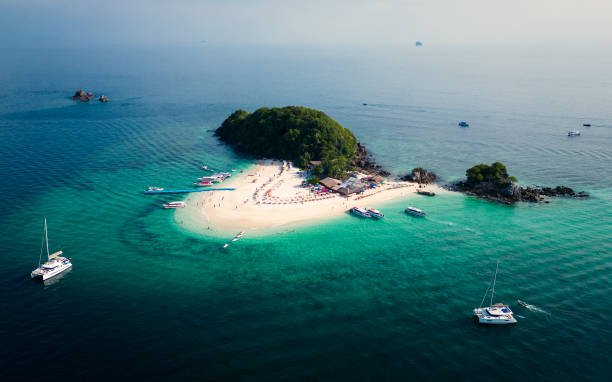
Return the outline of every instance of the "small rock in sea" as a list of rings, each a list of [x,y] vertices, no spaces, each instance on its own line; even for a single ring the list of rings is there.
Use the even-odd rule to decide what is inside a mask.
[[[94,96],[94,94],[90,92],[86,92],[81,89],[77,89],[79,90],[76,90],[72,97],[73,100],[83,102],[89,102]]]

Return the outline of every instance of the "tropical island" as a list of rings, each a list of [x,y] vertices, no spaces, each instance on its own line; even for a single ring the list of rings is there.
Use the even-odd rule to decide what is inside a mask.
[[[251,113],[239,109],[228,117],[214,133],[219,139],[232,147],[235,151],[253,157],[253,164],[239,173],[223,181],[224,185],[236,189],[230,192],[216,191],[190,194],[187,200],[187,207],[176,212],[175,219],[186,228],[208,235],[225,237],[244,231],[249,235],[277,232],[305,222],[313,222],[344,215],[354,206],[378,208],[380,204],[400,198],[417,197],[416,190],[442,193],[446,191],[435,185],[421,185],[415,181],[396,180],[385,178],[390,174],[376,164],[364,146],[359,143],[355,135],[323,112],[303,107],[290,106],[281,108],[261,108]]]
[[[523,187],[516,184],[518,181],[516,177],[509,175],[506,166],[500,162],[495,162],[490,165],[482,163],[469,168],[466,172],[466,179],[452,185],[452,189],[463,192],[467,194],[506,204],[513,204],[520,201],[535,202],[547,202],[545,197],[552,197],[559,196],[584,198],[589,196],[586,192],[576,192],[572,189],[565,186],[549,187]]]

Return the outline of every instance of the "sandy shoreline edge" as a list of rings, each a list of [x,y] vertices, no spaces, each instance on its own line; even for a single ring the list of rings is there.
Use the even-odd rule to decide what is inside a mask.
[[[334,193],[317,196],[301,185],[305,178],[301,170],[281,161],[267,160],[260,160],[240,173],[236,173],[223,183],[223,187],[234,187],[235,191],[216,191],[190,194],[186,199],[188,206],[175,212],[175,220],[183,228],[189,231],[207,236],[228,238],[243,230],[250,236],[261,236],[277,233],[292,227],[314,223],[341,216],[354,206],[377,208],[380,204],[415,195],[419,184],[405,181],[386,180],[384,185],[374,189],[367,190],[362,194],[357,194],[346,197]],[[427,185],[424,190],[440,193],[450,192],[436,185]]]

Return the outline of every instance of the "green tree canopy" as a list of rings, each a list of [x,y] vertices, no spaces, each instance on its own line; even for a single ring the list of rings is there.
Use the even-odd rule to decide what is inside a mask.
[[[499,186],[507,186],[518,180],[514,177],[509,175],[505,165],[499,162],[495,162],[490,165],[482,163],[472,167],[466,171],[467,182],[472,184],[484,182],[491,182]]]
[[[290,160],[302,167],[306,167],[310,160],[323,160],[322,173],[333,176],[337,176],[349,169],[350,163],[357,151],[357,141],[352,132],[342,126],[323,112],[305,107],[289,106],[281,108],[261,108],[252,113],[241,110],[237,110],[228,117],[216,131],[216,135],[223,141],[233,146],[237,151],[259,157],[270,157],[280,159]]]

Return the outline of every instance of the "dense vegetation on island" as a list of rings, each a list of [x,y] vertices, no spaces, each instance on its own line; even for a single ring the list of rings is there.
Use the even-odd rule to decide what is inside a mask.
[[[357,140],[352,132],[342,126],[323,112],[305,107],[290,106],[279,108],[261,108],[252,113],[242,110],[238,110],[231,114],[214,133],[223,141],[231,145],[236,151],[258,157],[267,157],[292,161],[298,166],[305,168],[310,161],[322,161],[321,165],[316,166],[315,172],[322,176],[342,177],[345,172],[351,169],[358,150]]]
[[[472,184],[476,184],[489,183],[497,187],[507,187],[512,186],[513,183],[517,182],[516,178],[508,174],[506,166],[499,162],[495,162],[490,165],[482,163],[472,167],[466,171],[467,183]]]
[[[484,164],[479,164],[472,167],[466,171],[466,180],[459,182],[454,185],[454,189],[473,195],[503,203],[510,204],[520,201],[536,202],[545,201],[544,196],[588,197],[588,194],[584,192],[576,192],[569,187],[559,186],[553,188],[549,187],[521,187],[515,184],[518,180],[514,177],[509,175],[506,166],[498,161],[490,165]]]

